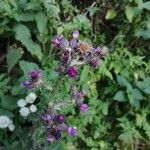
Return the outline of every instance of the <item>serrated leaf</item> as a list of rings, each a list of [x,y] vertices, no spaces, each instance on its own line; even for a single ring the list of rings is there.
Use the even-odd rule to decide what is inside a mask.
[[[120,86],[124,87],[128,87],[130,84],[125,77],[118,75],[117,77],[117,81]]]
[[[124,102],[127,101],[126,96],[125,98],[125,93],[122,91],[118,91],[113,98],[115,100],[120,102]]]
[[[143,37],[145,39],[149,39],[150,37],[150,28],[146,28],[148,29],[137,29],[135,33],[135,36],[139,37]]]
[[[116,17],[117,14],[115,10],[113,9],[108,9],[108,10],[105,17],[107,19],[105,20],[110,20]]]
[[[36,23],[37,23],[37,27],[40,33],[43,34],[47,24],[47,19],[46,15],[42,12],[38,12],[35,17]]]
[[[7,55],[7,62],[9,71],[14,67],[21,58],[23,54],[23,53],[22,49],[15,48],[11,47],[8,52]]]
[[[24,74],[28,74],[30,72],[34,69],[38,69],[39,68],[37,64],[30,62],[28,62],[23,60],[19,62],[19,65],[21,69],[24,73]]]
[[[31,36],[31,35],[30,31],[28,27],[22,24],[17,24],[19,25],[15,26],[14,30],[16,33],[16,34],[15,38],[21,42],[27,49],[31,54],[37,56],[40,60],[42,57],[42,52],[40,46],[32,41]]]

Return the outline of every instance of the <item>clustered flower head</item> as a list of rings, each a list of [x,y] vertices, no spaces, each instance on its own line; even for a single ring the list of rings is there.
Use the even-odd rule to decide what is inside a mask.
[[[5,116],[0,116],[0,128],[4,129],[8,127],[9,130],[12,131],[16,128],[15,127],[13,123],[13,119],[12,121],[9,117]]]
[[[73,78],[77,77],[78,73],[78,66],[80,65],[89,64],[92,68],[96,69],[101,62],[101,59],[105,57],[108,51],[108,48],[104,46],[102,47],[94,47],[89,43],[84,41],[80,41],[79,38],[79,31],[74,31],[72,34],[71,38],[70,40],[64,39],[66,38],[62,35],[59,35],[55,37],[51,40],[52,45],[57,49],[60,50],[61,55],[59,64],[56,70],[57,70],[58,73],[67,75]]]
[[[85,95],[86,95],[85,91],[83,91],[83,90],[79,92],[79,90],[78,92],[76,86],[73,86],[72,89],[71,97],[73,100],[77,105],[78,107],[79,105],[80,112],[83,112],[84,113],[88,111],[88,105],[84,103],[83,103]]]
[[[60,140],[58,139],[62,138],[62,133],[65,132],[69,134],[71,136],[77,136],[77,132],[76,127],[69,127],[65,122],[65,116],[61,114],[57,114],[52,111],[47,112],[46,114],[42,115],[42,119],[44,122],[46,127],[47,135],[47,140],[49,144],[56,140]]]
[[[20,108],[20,110],[19,111],[21,116],[26,117],[31,113],[29,112],[33,113],[37,111],[37,109],[36,105],[33,104],[36,98],[37,97],[35,93],[32,92],[28,94],[25,99],[19,99],[17,103],[17,104]],[[28,108],[27,106],[28,103]]]
[[[36,87],[41,83],[41,79],[40,81],[42,74],[42,72],[40,70],[36,69],[33,70],[28,74],[30,79],[26,81],[22,82],[22,84],[21,85],[26,88],[31,89]]]

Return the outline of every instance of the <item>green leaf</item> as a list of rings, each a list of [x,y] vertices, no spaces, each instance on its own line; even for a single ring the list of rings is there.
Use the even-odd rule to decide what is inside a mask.
[[[131,21],[132,23],[133,18],[141,12],[141,10],[137,7],[133,7],[127,6],[125,10],[125,12],[126,16],[130,23]]]
[[[125,98],[125,93],[122,91],[118,91],[113,98],[115,100],[120,102],[124,102],[127,101],[126,96]]]
[[[17,63],[21,58],[23,54],[23,50],[21,49],[16,48],[12,47],[11,47],[8,52],[7,55],[7,59],[8,69],[11,70]]]
[[[125,77],[118,75],[117,77],[117,81],[120,86],[124,87],[128,87],[130,84]]]
[[[25,74],[29,73],[30,72],[34,69],[38,69],[39,68],[37,64],[30,62],[28,62],[23,60],[19,62],[19,65],[21,69],[24,73]]]
[[[47,19],[46,15],[42,12],[38,12],[35,17],[36,23],[37,23],[37,27],[40,33],[43,34],[47,24]]]
[[[5,115],[12,118],[13,116],[14,118],[14,114],[10,111],[0,108],[0,116],[3,115]]]
[[[144,91],[146,94],[150,94],[150,87],[146,88],[145,87]]]
[[[113,9],[109,9],[108,8],[107,13],[105,17],[106,20],[110,20],[116,17],[117,14],[115,10]]]
[[[17,108],[17,99],[11,96],[4,96],[0,99],[2,99],[1,102],[1,106],[6,109],[11,110],[13,110]]]
[[[135,31],[135,36],[139,37],[143,37],[145,39],[149,39],[150,37],[150,28],[144,29],[140,29],[142,28],[138,29]]]
[[[145,9],[150,10],[150,1],[144,3],[142,3],[140,7]]]
[[[42,52],[40,46],[32,41],[31,36],[31,35],[30,31],[28,27],[22,24],[18,24],[18,25],[14,27],[14,32],[15,30],[16,34],[15,38],[21,42],[27,49],[31,54],[37,56],[40,60],[42,57]]]
[[[141,92],[137,89],[133,89],[133,96],[135,99],[142,100],[143,98],[143,96]]]

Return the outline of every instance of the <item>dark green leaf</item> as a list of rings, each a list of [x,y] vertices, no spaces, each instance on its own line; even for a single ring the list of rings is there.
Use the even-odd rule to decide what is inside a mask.
[[[124,102],[127,101],[126,96],[125,98],[125,93],[122,91],[118,91],[113,98],[115,100],[120,102]]]

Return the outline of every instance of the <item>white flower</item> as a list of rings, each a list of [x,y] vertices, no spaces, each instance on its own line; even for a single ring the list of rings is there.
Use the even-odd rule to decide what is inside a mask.
[[[37,111],[37,107],[35,105],[31,105],[30,108],[31,113],[32,112],[36,112]]]
[[[36,97],[37,97],[35,93],[32,92],[30,93],[29,94],[26,98],[26,101],[29,103],[33,103],[35,101]]]
[[[23,99],[19,99],[21,100],[18,100],[17,105],[20,107],[24,107],[27,103],[27,101]]]
[[[6,116],[0,116],[0,128],[4,128],[8,127],[8,126],[10,123],[10,119]]]
[[[25,117],[29,115],[30,111],[29,108],[25,107],[22,107],[19,112],[20,112],[20,115]]]
[[[14,124],[9,124],[9,126],[8,127],[10,131],[13,131],[15,128]]]

